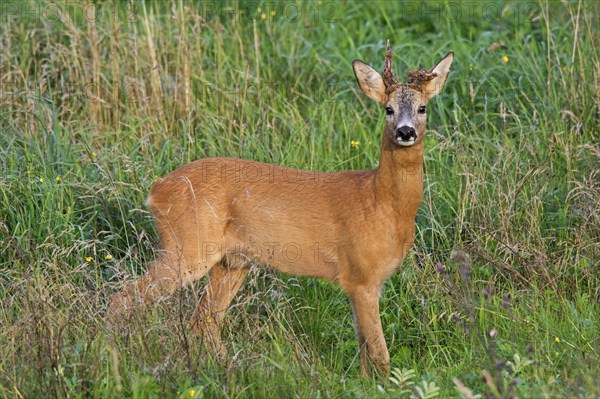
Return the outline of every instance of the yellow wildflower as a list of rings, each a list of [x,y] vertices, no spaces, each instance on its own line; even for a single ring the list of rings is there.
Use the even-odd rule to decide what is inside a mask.
[[[212,319],[210,315],[207,315],[205,319],[207,323],[211,323],[212,321]]]
[[[351,147],[354,148],[358,148],[360,146],[360,142],[356,140],[352,140],[351,143]]]
[[[44,178],[39,178],[39,182],[42,183],[44,183]]]
[[[502,58],[502,62],[506,64],[507,63],[509,62],[509,57],[507,55],[503,55]]]
[[[93,259],[93,258],[89,256],[85,258],[86,262],[88,262],[88,263],[92,261]]]
[[[55,179],[56,182],[61,182],[61,180],[62,180],[60,176],[57,176]]]
[[[114,258],[113,257],[111,254],[107,254],[105,257],[106,260],[110,260]]]
[[[263,21],[267,19],[267,15],[264,13],[262,13],[261,16],[261,20],[263,20]]]
[[[92,152],[92,157],[97,157],[97,153],[96,152]]]
[[[560,343],[561,341],[559,337],[555,337],[554,341],[557,343]]]
[[[274,10],[272,10],[270,14],[273,18],[276,14],[276,11]]]
[[[192,399],[195,395],[195,390],[191,389],[189,392],[191,398],[192,396]]]

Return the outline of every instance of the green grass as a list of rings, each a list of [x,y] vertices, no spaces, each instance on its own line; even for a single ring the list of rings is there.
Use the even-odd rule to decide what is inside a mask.
[[[191,3],[95,1],[93,5],[26,0],[0,7],[0,394],[1,398],[188,397],[191,388],[197,397],[459,397],[454,378],[482,397],[600,397],[600,216],[600,110],[599,3],[595,1],[532,2],[498,1],[460,5],[456,2],[319,2]],[[395,381],[360,380],[350,306],[342,292],[326,282],[254,271],[234,301],[223,333],[234,359],[229,370],[215,363],[186,326],[203,286],[202,281],[139,314],[120,334],[103,325],[108,296],[125,280],[141,273],[156,254],[157,238],[145,200],[154,179],[190,161],[209,156],[232,156],[306,169],[326,171],[376,168],[384,119],[378,106],[359,92],[350,65],[355,57],[381,69],[386,38],[394,46],[396,74],[401,77],[421,62],[428,68],[453,49],[456,58],[444,92],[430,105],[425,160],[425,192],[417,220],[417,242],[399,272],[389,280],[382,298],[382,319],[395,373]],[[440,262],[448,273],[436,271]]]

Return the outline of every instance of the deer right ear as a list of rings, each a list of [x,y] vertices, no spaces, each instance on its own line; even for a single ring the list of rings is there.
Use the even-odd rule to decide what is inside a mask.
[[[435,76],[434,78],[425,83],[424,92],[428,100],[437,95],[443,87],[446,80],[452,64],[454,56],[454,52],[449,52],[435,67],[430,70]]]
[[[386,87],[380,74],[370,66],[359,60],[355,60],[352,64],[356,79],[362,91],[370,98],[382,104],[384,104],[386,100]]]

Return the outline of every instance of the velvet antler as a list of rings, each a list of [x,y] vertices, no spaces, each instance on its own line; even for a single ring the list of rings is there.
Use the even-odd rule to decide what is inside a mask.
[[[425,83],[435,78],[438,75],[434,72],[425,70],[421,64],[418,70],[410,71],[408,73],[408,84],[414,87],[419,90],[421,90]]]
[[[386,87],[386,93],[390,94],[389,93],[397,89],[400,83],[396,79],[393,74],[392,67],[392,52],[391,47],[389,39],[387,42],[385,60],[384,68],[381,74],[383,80]]]

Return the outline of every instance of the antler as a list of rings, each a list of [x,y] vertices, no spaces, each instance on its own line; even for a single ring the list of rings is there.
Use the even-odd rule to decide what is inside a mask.
[[[394,76],[392,70],[392,64],[391,60],[392,56],[392,52],[389,39],[388,38],[386,49],[385,61],[384,68],[381,74],[383,80],[386,87],[386,93],[389,93],[396,89],[399,84],[397,80]]]
[[[386,87],[386,94],[388,94],[395,90],[401,85],[393,74],[392,67],[392,52],[389,39],[387,42],[385,59],[384,68],[381,74],[383,80]],[[422,89],[425,83],[435,78],[438,74],[424,69],[422,65],[420,65],[418,70],[409,71],[408,76],[408,85],[418,90]]]
[[[418,70],[409,71],[408,76],[408,84],[416,87],[420,89],[426,82],[431,80],[435,78],[437,74],[433,72],[425,70],[421,64]]]

